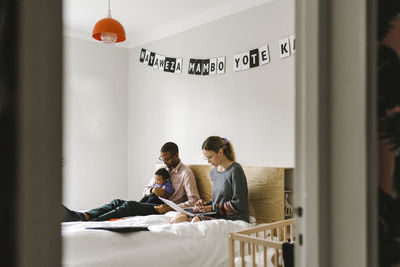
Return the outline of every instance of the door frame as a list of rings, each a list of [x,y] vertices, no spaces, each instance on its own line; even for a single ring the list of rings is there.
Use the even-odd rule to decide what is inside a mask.
[[[377,207],[376,114],[376,52],[377,4],[375,0],[354,1],[296,0],[296,37],[297,41],[296,58],[296,163],[294,185],[294,201],[297,207],[296,236],[297,240],[295,253],[296,267],[323,266],[378,266]]]

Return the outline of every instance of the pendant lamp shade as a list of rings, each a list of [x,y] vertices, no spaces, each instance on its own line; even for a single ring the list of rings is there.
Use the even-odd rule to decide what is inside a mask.
[[[122,42],[126,40],[126,36],[125,31],[122,25],[116,20],[111,17],[110,0],[108,0],[108,16],[98,21],[95,25],[92,32],[92,37],[97,40],[101,41],[106,44],[113,44],[117,42]]]
[[[103,40],[101,37],[102,33],[112,33],[116,34],[117,38],[115,42],[121,42],[126,40],[125,30],[124,29],[122,25],[116,20],[110,17],[106,18],[104,18],[98,21],[95,25],[92,32],[92,37],[100,41],[104,41],[104,37]]]

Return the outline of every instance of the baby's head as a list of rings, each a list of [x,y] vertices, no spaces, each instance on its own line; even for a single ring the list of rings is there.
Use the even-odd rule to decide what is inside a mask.
[[[166,182],[167,182],[170,177],[170,175],[168,171],[164,168],[161,168],[156,171],[154,176],[155,182],[156,183],[160,185],[165,183]]]

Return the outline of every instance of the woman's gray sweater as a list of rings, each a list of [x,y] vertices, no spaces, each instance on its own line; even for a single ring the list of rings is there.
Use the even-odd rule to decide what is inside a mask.
[[[239,163],[235,162],[223,172],[219,172],[216,167],[211,170],[210,175],[213,182],[212,197],[213,210],[217,212],[217,218],[222,218],[232,220],[240,220],[249,221],[248,206],[248,195],[247,180],[243,169]]]

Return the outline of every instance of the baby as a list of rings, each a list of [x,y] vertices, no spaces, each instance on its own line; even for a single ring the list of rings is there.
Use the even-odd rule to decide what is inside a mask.
[[[150,188],[154,188],[158,187],[164,189],[168,195],[168,199],[175,191],[169,179],[170,175],[168,171],[164,168],[159,168],[155,173],[154,177],[155,183]],[[150,190],[150,195],[144,196],[139,202],[145,203],[158,204],[164,204],[164,202],[158,198],[158,196],[153,193],[152,194],[152,190]]]

